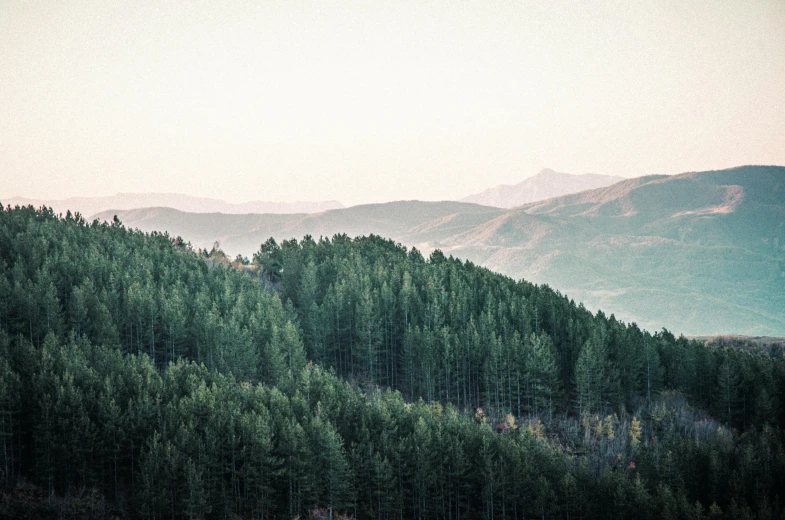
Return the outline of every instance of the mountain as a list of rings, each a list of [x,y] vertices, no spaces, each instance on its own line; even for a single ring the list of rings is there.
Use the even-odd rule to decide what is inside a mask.
[[[317,237],[343,233],[353,236],[376,234],[427,250],[433,249],[436,244],[466,230],[471,229],[504,213],[502,209],[451,201],[437,202],[399,201],[390,203],[361,205],[309,215],[305,214],[283,215],[261,214],[232,215],[216,213],[188,213],[168,208],[148,208],[123,211],[108,210],[94,215],[90,219],[111,220],[115,214],[127,225],[146,231],[167,231],[174,236],[180,236],[191,242],[194,247],[210,248],[216,240],[228,252],[252,255],[267,238],[272,237],[279,241],[294,237],[301,238],[306,235]]]
[[[557,172],[550,169],[544,169],[536,175],[514,185],[500,185],[466,197],[461,201],[503,208],[510,208],[537,201],[607,186],[622,181],[623,177],[594,174],[587,174],[577,175]]]
[[[95,225],[75,216],[59,217],[47,208],[0,209],[0,518],[153,518],[380,519],[629,518],[707,518],[774,518],[784,518],[785,360],[774,344],[770,354],[745,341],[724,346],[678,337],[667,331],[651,333],[601,312],[593,313],[546,286],[535,286],[435,252],[429,258],[378,236],[265,244],[252,267],[222,269],[226,257],[218,251],[198,255],[167,235],[133,232],[119,224]],[[419,209],[403,202],[396,209],[429,217],[454,207],[438,204]]]
[[[199,215],[157,208],[103,213],[95,216],[109,220],[116,213],[126,225],[147,231],[166,230],[207,249],[218,239],[227,252],[252,255],[267,237],[283,238],[315,236],[379,234],[428,253],[435,248],[518,279],[546,283],[595,310],[600,308],[620,319],[654,330],[665,327],[678,333],[697,335],[734,334],[785,336],[785,188],[785,166],[746,166],[726,170],[688,173],[671,176],[651,176],[625,180],[610,186],[533,203],[509,210],[458,202],[400,202],[359,206],[309,215]]]
[[[262,213],[284,214],[301,213],[314,213],[344,207],[339,201],[298,202],[287,203],[263,201],[253,201],[241,203],[230,203],[223,200],[168,193],[121,193],[112,196],[100,197],[77,197],[55,200],[45,200],[14,197],[4,200],[5,204],[13,206],[31,205],[35,207],[47,206],[52,208],[56,213],[79,212],[83,215],[90,215],[110,209],[124,210],[151,207],[166,207],[194,213],[210,213],[217,212],[231,214]]]
[[[766,334],[785,331],[785,227],[785,168],[749,166],[720,171],[690,173],[674,176],[654,176],[622,181],[613,186],[526,205],[439,244],[443,250],[510,275],[552,285],[592,308],[612,310],[621,319],[635,321],[648,328],[668,327],[682,332]]]

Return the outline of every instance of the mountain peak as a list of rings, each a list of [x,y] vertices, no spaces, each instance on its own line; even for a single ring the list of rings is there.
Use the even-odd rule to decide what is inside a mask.
[[[624,180],[622,177],[593,174],[578,175],[559,172],[549,168],[544,168],[536,175],[528,178],[515,185],[500,185],[466,197],[461,201],[504,208],[510,208],[533,202],[608,186]]]

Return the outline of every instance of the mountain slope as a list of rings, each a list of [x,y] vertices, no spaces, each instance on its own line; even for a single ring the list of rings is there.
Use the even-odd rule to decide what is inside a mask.
[[[280,240],[308,235],[316,237],[343,233],[353,236],[376,234],[410,245],[417,244],[422,248],[429,249],[434,247],[434,243],[476,226],[503,213],[500,209],[459,202],[398,201],[389,203],[364,205],[314,214],[277,215],[265,214],[229,215],[217,213],[203,214],[186,213],[168,208],[149,208],[126,211],[109,210],[92,216],[101,220],[111,220],[115,214],[130,226],[145,231],[166,231],[175,236],[181,236],[197,247],[208,248],[218,240],[226,251],[250,256],[259,249],[260,244],[270,237]]]
[[[536,175],[514,185],[500,185],[466,197],[461,201],[503,208],[510,208],[533,202],[610,185],[623,180],[623,177],[594,174],[575,175],[557,172],[550,169],[544,169]]]
[[[510,276],[549,284],[592,309],[603,309],[621,319],[655,330],[664,327],[686,334],[716,334],[785,335],[785,168],[747,166],[726,170],[628,179],[607,187],[538,202],[507,210],[457,202],[401,202],[360,206],[310,215],[199,215],[156,209],[116,212],[125,224],[147,231],[166,230],[208,249],[216,239],[231,253],[253,254],[270,235],[276,239],[327,236],[342,232],[351,235],[379,234],[428,252],[436,248]],[[115,212],[104,212],[99,217],[110,220]]]
[[[651,329],[666,326],[685,332],[700,330],[723,332],[745,330],[751,333],[785,330],[785,248],[785,167],[743,167],[727,170],[625,180],[613,186],[523,206],[481,226],[450,238],[441,245],[446,252],[470,258],[488,267],[510,275],[552,285],[594,308],[610,309],[621,319],[633,320]]]
[[[583,517],[656,518],[669,509],[679,518],[703,518],[704,505],[744,518],[782,518],[785,511],[781,490],[785,472],[784,446],[785,359],[738,348],[717,348],[663,331],[652,334],[600,312],[594,314],[547,287],[537,287],[440,254],[425,257],[379,236],[266,244],[252,269],[221,268],[223,254],[197,255],[168,236],[133,232],[116,223],[101,224],[28,207],[7,211],[0,206],[0,409],[3,450],[0,468],[0,518],[310,518],[498,518]],[[694,486],[704,478],[709,461],[712,486]]]
[[[166,207],[194,213],[225,213],[230,214],[263,213],[289,214],[296,213],[312,213],[344,207],[339,201],[298,202],[286,203],[263,201],[252,201],[241,203],[230,203],[223,200],[170,193],[121,193],[112,196],[100,197],[76,197],[57,200],[44,200],[15,197],[4,200],[4,203],[13,206],[33,205],[35,207],[47,206],[52,208],[56,213],[79,212],[84,215],[90,215],[110,209],[120,209],[124,210],[151,207]]]

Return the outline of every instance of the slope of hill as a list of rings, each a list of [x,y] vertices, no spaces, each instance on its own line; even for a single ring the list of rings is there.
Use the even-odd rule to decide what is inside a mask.
[[[785,202],[785,167],[748,167],[712,172],[688,173],[671,177],[657,176],[626,180],[612,186],[523,206],[481,226],[442,242],[443,250],[480,262],[491,269],[543,283],[549,283],[591,307],[613,310],[618,317],[652,328],[666,326],[683,332],[768,334],[785,332]]]
[[[508,210],[463,203],[402,202],[362,206],[309,215],[199,215],[156,209],[117,213],[125,224],[147,231],[165,230],[207,248],[217,239],[231,253],[253,254],[267,237],[285,238],[346,233],[352,236],[375,233],[428,252],[436,248],[510,276],[549,284],[592,309],[602,309],[651,329],[668,328],[685,334],[706,335],[734,333],[753,335],[785,335],[785,181],[785,167],[746,166],[727,170],[644,177],[621,181],[615,185],[543,201]],[[111,219],[113,212],[98,214],[100,218]]]
[[[504,210],[465,203],[448,201],[444,202],[399,201],[381,204],[361,205],[309,215],[305,214],[283,215],[261,214],[231,215],[217,213],[203,214],[188,213],[166,208],[148,208],[126,211],[106,210],[91,217],[110,221],[115,214],[130,226],[145,231],[167,231],[174,236],[180,236],[191,242],[194,247],[209,248],[218,240],[225,251],[251,256],[267,238],[272,237],[279,241],[293,237],[300,238],[306,235],[317,237],[343,233],[352,236],[376,234],[425,249],[433,249],[433,244],[502,214]]]
[[[623,177],[594,174],[587,174],[577,175],[557,172],[550,169],[544,169],[536,175],[514,185],[500,185],[466,197],[461,201],[503,208],[510,208],[537,201],[597,188],[608,186],[623,180]]]
[[[537,287],[435,252],[428,258],[377,236],[265,244],[251,269],[222,268],[217,252],[199,256],[171,237],[133,232],[116,223],[106,224],[29,208],[0,209],[0,499],[0,518],[266,518],[272,520],[298,518],[659,518],[664,510],[677,518],[711,518],[782,518],[784,513],[785,447],[785,357],[751,354],[747,349],[719,348],[662,331],[652,334],[600,312],[594,314],[547,287]]]
[[[225,213],[230,214],[263,213],[288,214],[297,213],[312,213],[344,207],[339,201],[294,202],[287,203],[264,201],[252,201],[241,203],[230,203],[223,200],[170,193],[121,193],[112,196],[100,197],[76,197],[57,200],[44,200],[15,197],[5,199],[4,203],[13,206],[31,205],[35,207],[47,206],[52,208],[56,213],[79,212],[84,215],[90,215],[110,209],[119,209],[124,210],[151,207],[166,207],[194,213]]]

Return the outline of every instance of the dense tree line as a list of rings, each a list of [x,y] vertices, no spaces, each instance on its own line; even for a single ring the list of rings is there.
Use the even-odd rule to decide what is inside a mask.
[[[149,235],[125,230],[116,220],[113,224],[86,223],[79,215],[59,219],[48,210],[36,211],[30,207],[2,213],[2,232],[0,236],[0,327],[11,337],[19,336],[39,347],[50,332],[62,340],[70,335],[89,337],[92,342],[120,347],[123,351],[138,354],[145,353],[161,368],[181,357],[205,364],[210,370],[235,373],[239,378],[258,380],[273,384],[294,365],[299,369],[304,362],[295,318],[273,293],[259,290],[258,282],[231,269],[221,269],[188,252],[187,244],[166,235]]]
[[[612,412],[623,414],[648,404],[661,390],[677,390],[731,426],[742,430],[752,424],[785,425],[781,400],[783,389],[782,355],[752,355],[747,349],[713,348],[677,337],[664,330],[653,335],[632,324],[625,324],[600,312],[594,315],[551,288],[513,280],[467,262],[445,257],[438,249],[426,261],[416,249],[408,250],[387,240],[372,236],[353,239],[339,235],[330,240],[284,241],[280,246],[270,239],[253,258],[267,280],[275,284],[283,300],[293,304],[300,319],[308,358],[334,368],[341,377],[400,390],[407,398],[453,404],[463,411],[481,407],[497,416],[553,413],[570,409],[580,415]]]
[[[595,315],[550,288],[512,280],[435,252],[428,258],[377,237],[265,242],[251,264],[238,257],[235,269],[219,250],[195,252],[179,238],[128,231],[119,223],[87,223],[79,215],[60,218],[47,209],[9,208],[0,211],[0,488],[0,514],[11,517],[286,518],[303,517],[412,518],[775,518],[784,514],[785,461],[783,400],[785,396],[785,361],[781,356],[708,346],[661,331],[653,335],[600,313]]]

